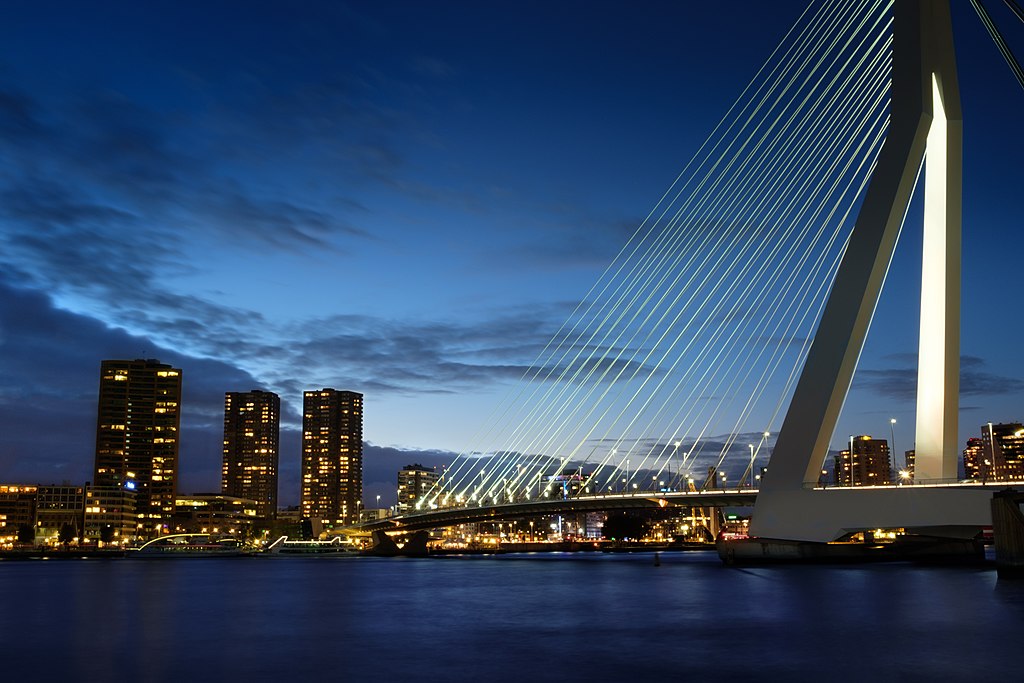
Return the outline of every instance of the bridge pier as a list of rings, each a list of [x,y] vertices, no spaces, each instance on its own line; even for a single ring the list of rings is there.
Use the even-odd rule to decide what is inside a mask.
[[[428,531],[420,530],[410,536],[400,547],[397,542],[383,530],[377,530],[373,532],[374,546],[370,551],[371,555],[386,557],[403,556],[422,557],[428,554],[427,543],[430,537]]]
[[[909,533],[950,538],[973,538],[985,527],[992,526],[993,518],[991,504],[992,490],[981,487],[947,487],[917,485],[895,488],[840,487],[828,489],[760,490],[749,533],[760,538],[823,543],[837,540],[852,532],[881,528],[905,528]]]
[[[1024,514],[1021,509],[1021,505],[1024,501],[1024,493],[1013,490],[1006,490],[994,494],[991,501],[991,506],[997,570],[1000,578],[1024,578]]]

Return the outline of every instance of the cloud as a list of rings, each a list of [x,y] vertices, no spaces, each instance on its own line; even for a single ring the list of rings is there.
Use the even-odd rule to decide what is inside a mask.
[[[960,396],[989,396],[1014,394],[1024,392],[1024,380],[1015,377],[996,375],[985,370],[985,361],[977,356],[961,356],[960,371]],[[917,392],[917,370],[915,362],[915,367],[892,367],[884,369],[858,369],[852,386],[859,389],[866,389],[880,395],[906,401],[913,401]],[[901,354],[887,357],[917,361],[915,357]]]
[[[40,132],[42,124],[37,120],[34,103],[26,94],[10,88],[0,89],[0,131],[3,137],[12,136],[34,136]]]
[[[0,150],[9,161],[0,182],[9,229],[22,238],[21,256],[41,251],[25,237],[42,225],[50,232],[70,233],[86,227],[91,232],[70,246],[85,250],[99,240],[119,240],[127,246],[151,244],[182,253],[189,235],[197,230],[225,241],[233,248],[259,249],[268,245],[292,250],[338,248],[347,240],[367,238],[367,233],[341,217],[350,212],[359,212],[361,204],[335,191],[329,196],[312,201],[310,193],[286,193],[286,183],[254,192],[244,168],[233,168],[193,139],[205,124],[185,114],[160,111],[113,90],[82,91],[62,100],[34,100],[10,88],[0,91],[0,130],[12,131],[0,139]],[[241,137],[250,141],[259,131],[239,131]],[[36,263],[42,268],[47,261],[36,254]]]
[[[64,481],[79,483],[91,479],[94,458],[96,405],[100,360],[114,358],[158,357],[162,361],[183,368],[181,490],[219,488],[224,391],[260,387],[260,382],[243,370],[222,361],[194,357],[160,346],[149,339],[107,326],[93,319],[56,308],[47,296],[15,285],[6,274],[0,276],[0,433],[4,434],[3,449],[0,453],[0,480],[50,483]]]
[[[484,258],[491,262],[519,267],[521,263],[528,263],[534,268],[556,269],[604,267],[611,261],[642,223],[642,218],[612,218],[591,215],[586,209],[565,203],[552,206],[538,207],[547,218],[543,230],[538,232],[539,239],[516,245],[504,246],[499,250],[485,254]]]

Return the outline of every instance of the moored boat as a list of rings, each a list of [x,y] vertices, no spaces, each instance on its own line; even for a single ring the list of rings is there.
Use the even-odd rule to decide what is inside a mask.
[[[254,555],[253,551],[243,546],[237,539],[230,537],[215,537],[208,534],[175,534],[154,539],[144,544],[137,549],[128,551],[127,557],[149,558],[220,557],[241,557]]]
[[[360,551],[342,542],[342,537],[336,537],[330,540],[292,540],[285,536],[281,536],[267,547],[263,552],[268,555],[280,556],[297,555],[358,555]]]

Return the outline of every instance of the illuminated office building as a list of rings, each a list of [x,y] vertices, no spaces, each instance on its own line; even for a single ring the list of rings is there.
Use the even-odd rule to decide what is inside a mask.
[[[85,499],[84,538],[90,542],[100,542],[105,545],[127,545],[137,540],[140,532],[137,521],[136,504],[137,495],[135,491],[121,486],[86,487]]]
[[[16,485],[0,485],[0,546],[12,543],[23,533],[28,536],[27,528],[31,528],[33,540],[37,545],[58,544],[62,528],[68,527],[74,530],[72,537],[81,537],[84,508],[84,487],[68,485]]]
[[[96,442],[94,488],[105,490],[121,488],[135,492],[135,509],[139,536],[148,537],[165,532],[174,512],[178,462],[181,388],[181,370],[153,359],[139,360],[104,360],[101,365]]]
[[[205,533],[234,535],[241,537],[251,536],[254,526],[262,520],[257,510],[263,502],[224,494],[182,494],[177,497],[174,524],[174,533]]]
[[[85,488],[81,486],[66,485],[41,485],[37,487],[37,498],[36,519],[37,541],[53,543],[59,540],[62,528],[71,526],[75,531],[74,537],[81,538],[84,530],[84,514]]]
[[[884,439],[874,439],[866,434],[861,436],[851,437],[848,448],[843,450],[835,457],[834,480],[838,486],[861,486],[884,485],[890,482],[890,456],[888,442]]]
[[[280,400],[277,394],[256,390],[248,392],[229,392],[225,394],[223,451],[221,491],[224,495],[257,501],[257,516],[271,520],[276,514],[278,494],[279,434]]]
[[[400,514],[413,511],[418,499],[429,491],[438,482],[440,475],[432,468],[428,468],[419,464],[407,465],[397,474],[397,509]]]
[[[37,495],[37,487],[33,485],[0,485],[0,547],[8,547],[20,540],[31,543],[35,541],[35,530]]]
[[[350,524],[358,521],[360,503],[362,496],[362,438],[363,396],[358,393],[325,388],[304,393],[303,413],[301,505],[303,517],[325,525]]]

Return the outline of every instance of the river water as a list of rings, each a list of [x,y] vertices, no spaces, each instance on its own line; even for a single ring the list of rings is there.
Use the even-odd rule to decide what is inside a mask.
[[[814,567],[724,568],[712,552],[650,554],[543,554],[441,558],[280,558],[38,561],[0,562],[0,641],[3,645],[3,681],[395,681],[870,680],[874,682],[969,680],[1000,676],[1017,681],[1024,666],[1024,582],[998,581],[993,569],[919,567],[902,564]]]

